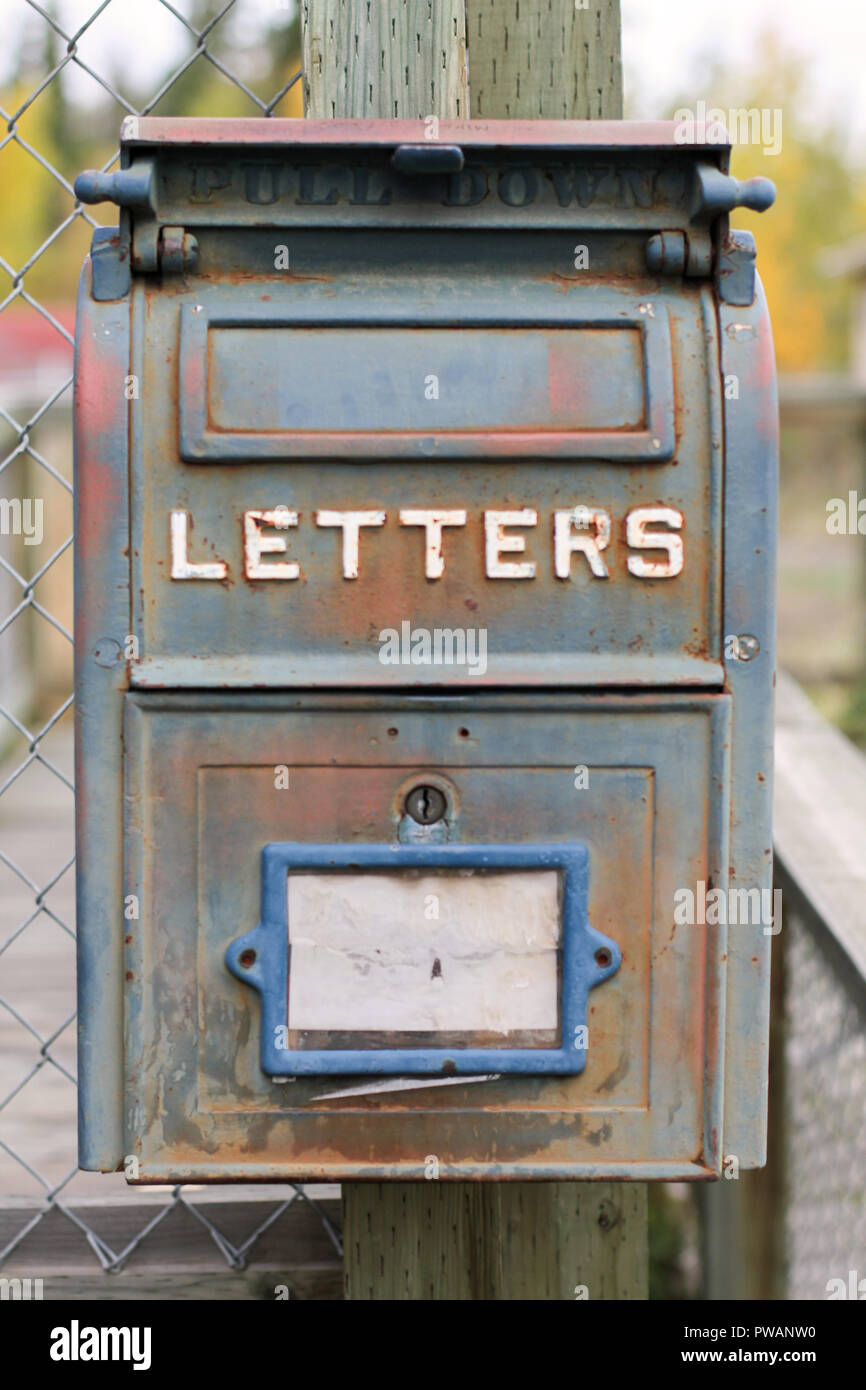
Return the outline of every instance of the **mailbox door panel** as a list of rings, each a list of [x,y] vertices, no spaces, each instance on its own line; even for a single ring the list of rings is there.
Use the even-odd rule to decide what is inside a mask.
[[[721,1163],[721,1043],[724,1011],[725,927],[676,921],[683,889],[699,895],[727,875],[727,696],[670,697],[488,696],[481,699],[191,695],[129,695],[126,712],[127,780],[126,893],[137,895],[142,916],[126,930],[127,1153],[139,1158],[139,1180],[422,1177],[427,1156],[436,1154],[443,1177],[709,1177]],[[532,867],[533,846],[579,847],[587,867],[587,921],[622,953],[617,970],[589,992],[585,1065],[575,1074],[497,1072],[497,1037],[486,1039],[488,1066],[471,1076],[383,1077],[370,1036],[370,1066],[273,1081],[263,1070],[261,996],[226,968],[226,951],[262,919],[262,851],[277,845],[357,847],[358,869],[366,846],[386,846],[397,866],[404,851],[406,791],[426,778],[449,788],[447,843],[477,854],[496,845],[497,866]],[[432,951],[440,1000],[466,987],[465,950],[435,950],[448,928],[434,918],[406,929],[426,968]],[[339,1011],[349,989],[331,992],[310,1046],[338,1045],[372,1018]],[[467,1019],[478,1028],[472,987],[445,1016],[453,1048]],[[353,931],[374,951],[378,928],[359,896]],[[397,1018],[385,1003],[371,1021]]]

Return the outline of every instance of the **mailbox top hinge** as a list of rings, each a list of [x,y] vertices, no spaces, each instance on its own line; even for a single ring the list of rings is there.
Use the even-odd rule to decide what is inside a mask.
[[[692,278],[707,277],[712,273],[714,260],[712,240],[709,235],[710,223],[717,219],[722,219],[720,248],[715,259],[720,298],[725,302],[740,305],[750,304],[754,298],[755,276],[755,242],[751,232],[729,231],[727,217],[733,209],[743,207],[755,211],[763,211],[772,206],[776,196],[775,186],[768,178],[758,177],[741,182],[708,163],[702,162],[696,166],[690,208],[690,221],[687,230],[666,230],[650,236],[646,248],[647,267],[655,274]]]
[[[152,160],[141,160],[129,167],[110,174],[97,171],[85,171],[76,178],[73,191],[80,202],[90,204],[112,201],[121,209],[120,229],[110,229],[120,260],[125,261],[127,281],[130,268],[141,273],[181,273],[195,268],[198,257],[198,245],[195,237],[180,226],[159,226],[155,194],[156,170]],[[128,291],[129,284],[119,293],[115,292],[123,282],[123,276],[108,268],[108,238],[99,238],[100,254],[105,257],[104,270],[97,277],[94,260],[94,297],[119,298]],[[96,254],[97,239],[94,235],[94,250]]]
[[[646,256],[648,270],[659,275],[690,278],[711,276],[713,267],[713,247],[707,237],[688,235],[676,230],[658,233],[647,239]],[[750,305],[754,301],[756,276],[756,248],[753,233],[745,230],[727,230],[715,258],[719,298],[722,302],[742,306]]]

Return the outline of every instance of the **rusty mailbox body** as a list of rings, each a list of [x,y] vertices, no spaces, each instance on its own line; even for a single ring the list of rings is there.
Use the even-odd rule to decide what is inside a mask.
[[[668,123],[179,121],[128,119],[118,174],[81,176],[78,196],[120,204],[120,228],[99,230],[82,278],[77,335],[77,691],[82,1165],[144,1181],[396,1177],[488,1178],[714,1178],[730,1154],[744,1167],[763,1163],[771,919],[752,910],[771,886],[770,789],[777,427],[773,350],[750,236],[728,232],[729,209],[768,202],[767,190],[729,178],[727,143],[684,143]]]

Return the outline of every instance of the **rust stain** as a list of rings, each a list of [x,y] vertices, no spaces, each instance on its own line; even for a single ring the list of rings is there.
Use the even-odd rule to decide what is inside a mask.
[[[559,293],[567,293],[576,288],[586,283],[586,276],[567,276],[557,272],[552,272],[538,277],[539,281],[552,283]]]

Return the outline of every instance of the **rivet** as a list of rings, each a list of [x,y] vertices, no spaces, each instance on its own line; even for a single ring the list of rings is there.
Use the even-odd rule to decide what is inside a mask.
[[[760,644],[758,638],[751,634],[742,634],[737,637],[737,659],[744,661],[749,661],[755,658],[760,652]]]

